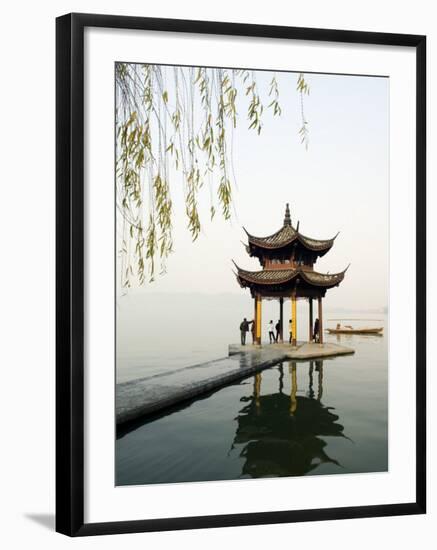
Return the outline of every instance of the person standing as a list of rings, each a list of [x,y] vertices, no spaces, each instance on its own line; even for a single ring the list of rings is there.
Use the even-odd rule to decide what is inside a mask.
[[[291,345],[292,341],[292,334],[293,330],[292,319],[290,319],[289,322],[289,342]]]
[[[274,325],[272,320],[269,321],[268,328],[269,338],[270,344],[275,342],[275,336],[274,329]]]
[[[281,332],[280,328],[281,328],[280,320],[279,319],[275,326],[276,334],[275,341],[278,342],[280,337],[280,332]]]
[[[251,329],[252,339],[252,344],[254,345],[256,342],[256,329],[255,320],[253,320],[249,322],[249,326],[250,324],[252,325]]]
[[[314,340],[316,343],[320,341],[320,333],[319,335],[320,325],[319,320],[320,319],[316,318],[314,324],[313,336]]]
[[[249,330],[249,323],[245,317],[241,323],[240,322],[240,327],[241,345],[243,345],[243,347],[246,343],[246,334]]]

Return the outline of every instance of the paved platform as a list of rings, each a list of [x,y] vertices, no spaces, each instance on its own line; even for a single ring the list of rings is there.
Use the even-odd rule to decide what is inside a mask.
[[[334,357],[340,355],[353,354],[355,351],[351,348],[331,343],[327,343],[321,344],[305,342],[298,342],[296,347],[286,343],[264,344],[261,346],[251,344],[243,346],[239,344],[233,344],[229,345],[229,356],[241,353],[256,353],[257,350],[275,350],[279,351],[283,354],[285,359],[301,360],[305,360],[317,358]]]
[[[251,346],[230,345],[228,357],[155,375],[117,384],[116,389],[116,424],[120,425],[162,410],[211,391],[270,367],[281,361],[290,359],[300,361],[316,358],[322,358],[345,354],[354,353],[354,350],[333,344],[319,344],[299,343],[296,347],[286,344],[277,344],[258,346]]]

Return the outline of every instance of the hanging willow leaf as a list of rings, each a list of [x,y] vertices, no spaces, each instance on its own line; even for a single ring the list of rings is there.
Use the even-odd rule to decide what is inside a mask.
[[[129,63],[115,63],[116,89],[116,158],[117,206],[121,222],[121,269],[123,286],[130,288],[132,277],[140,284],[154,280],[156,260],[160,260],[160,272],[164,274],[166,261],[173,248],[173,205],[171,196],[176,186],[183,184],[187,227],[194,242],[199,238],[202,228],[199,207],[199,195],[205,186],[210,190],[209,218],[214,219],[218,206],[224,219],[230,220],[235,180],[232,164],[232,133],[239,121],[238,109],[247,112],[248,127],[259,135],[263,125],[264,102],[259,90],[255,72],[242,69],[226,69],[178,67]],[[272,110],[274,116],[282,115],[277,78],[274,74],[265,93],[267,108]],[[308,147],[308,125],[303,113],[303,96],[309,94],[309,87],[303,74],[298,74],[297,91],[301,99],[302,125],[299,136]],[[175,180],[175,172],[180,174],[180,181]]]

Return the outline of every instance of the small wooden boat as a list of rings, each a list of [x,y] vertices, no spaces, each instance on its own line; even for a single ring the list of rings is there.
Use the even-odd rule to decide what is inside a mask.
[[[330,334],[360,334],[381,335],[382,331],[383,331],[383,327],[373,328],[355,328],[357,329],[346,327],[342,327],[340,328],[334,328],[336,329],[329,328],[325,330]]]

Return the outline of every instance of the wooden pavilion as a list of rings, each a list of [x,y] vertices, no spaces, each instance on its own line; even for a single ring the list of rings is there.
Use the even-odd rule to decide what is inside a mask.
[[[267,237],[256,237],[250,234],[244,229],[248,238],[248,242],[245,246],[249,256],[258,258],[263,270],[258,271],[249,271],[242,269],[234,262],[237,269],[236,277],[241,287],[250,289],[254,302],[255,340],[257,344],[261,344],[262,299],[279,299],[280,338],[283,343],[283,307],[284,299],[291,299],[292,343],[295,347],[297,343],[297,310],[296,303],[298,299],[307,299],[309,303],[309,340],[313,341],[313,300],[317,299],[318,303],[319,335],[319,343],[323,343],[323,321],[322,300],[327,290],[339,285],[344,278],[347,267],[343,272],[332,274],[320,273],[314,270],[314,263],[331,249],[337,236],[327,240],[319,240],[308,237],[299,232],[299,222],[293,227],[290,215],[289,205],[287,202],[283,225],[279,230]]]

